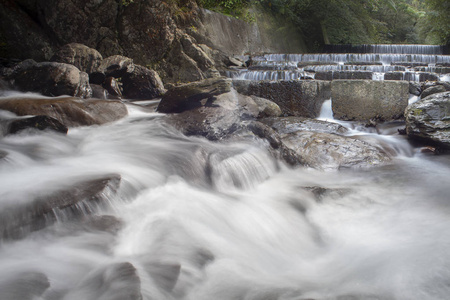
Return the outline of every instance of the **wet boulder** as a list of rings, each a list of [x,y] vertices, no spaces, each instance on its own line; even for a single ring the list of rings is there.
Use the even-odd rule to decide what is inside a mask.
[[[336,80],[331,82],[332,106],[333,114],[334,118],[342,120],[369,121],[372,119],[386,121],[394,120],[403,118],[404,111],[408,104],[409,92],[409,84],[405,81],[380,81],[358,80]]]
[[[14,134],[19,132],[23,130],[50,130],[61,133],[67,134],[68,128],[59,121],[57,119],[43,115],[38,116],[22,118],[18,118],[9,122],[8,127],[7,134]]]
[[[133,72],[135,68],[135,64],[133,63],[133,59],[120,55],[114,55],[103,59],[97,69],[90,73],[89,78],[91,83],[98,84],[102,84],[107,77],[120,78],[128,72]]]
[[[255,96],[250,96],[257,105],[259,111],[258,118],[274,117],[278,117],[281,116],[282,112],[279,106],[274,102],[267,99]]]
[[[105,299],[112,300],[121,300],[125,299],[130,300],[142,300],[141,287],[141,281],[135,267],[130,262],[121,262],[98,268],[89,274],[79,282],[77,286],[64,297],[65,300],[76,300],[80,299],[91,300]]]
[[[339,124],[325,121],[307,118],[301,117],[296,117],[290,116],[292,117],[268,118],[262,119],[261,122],[268,125],[281,134],[286,134],[295,132],[300,130],[324,133],[344,134],[349,130],[343,126]]]
[[[75,43],[71,43],[63,46],[54,54],[50,60],[56,62],[70,64],[75,66],[80,70],[89,74],[95,71],[99,67],[101,62],[103,59],[102,55],[96,50],[92,48],[86,46],[82,44]]]
[[[40,93],[47,96],[57,96],[66,95],[84,98],[88,98],[93,94],[89,84],[88,74],[69,64],[53,62],[44,62],[38,63],[32,60],[26,60],[16,66],[7,78],[14,87],[22,91]]]
[[[233,90],[226,93],[201,99],[196,98],[192,106],[185,103],[181,106],[185,109],[179,113],[167,115],[167,121],[187,135],[194,135],[203,136],[211,140],[218,140],[226,138],[231,134],[241,127],[241,120],[255,119],[259,112],[258,107],[250,97],[239,94]]]
[[[365,168],[383,164],[390,160],[389,156],[377,148],[363,141],[349,137],[342,136],[328,133],[322,133],[307,131],[297,131],[280,136],[283,144],[297,155],[300,164],[321,170],[333,170],[347,168]]]
[[[136,64],[134,70],[125,73],[122,78],[123,96],[129,99],[151,99],[155,98],[160,97],[166,92],[162,81],[159,76],[155,71]]]
[[[111,77],[106,77],[102,85],[102,86],[107,92],[107,98],[110,99],[121,99],[122,97],[122,90],[121,85],[115,78],[110,76]]]
[[[165,113],[178,113],[192,109],[201,107],[203,105],[200,101],[211,98],[231,91],[231,80],[227,78],[213,78],[190,83],[174,87],[167,92],[162,98],[157,110],[158,112]]]
[[[446,88],[442,85],[435,85],[433,86],[428,87],[422,92],[421,96],[420,94],[421,99],[428,97],[429,95],[446,92]]]
[[[264,98],[274,102],[280,107],[283,115],[290,116],[300,116],[314,118],[318,116],[322,105],[324,101],[330,98],[331,94],[331,87],[329,81],[304,81],[292,80],[270,81],[261,81],[233,80],[233,85],[239,93],[246,95],[252,95]]]
[[[406,120],[406,129],[407,135],[411,138],[438,145],[446,148],[450,148],[450,119],[449,115],[450,109],[450,92],[444,92],[442,93],[433,94],[421,100],[414,103],[407,108],[405,112]]]
[[[33,115],[45,115],[56,119],[61,123],[68,127],[95,125],[99,125],[118,120],[126,116],[128,113],[126,106],[119,101],[104,100],[98,99],[83,99],[67,97],[65,98],[8,98],[0,101],[0,109],[12,112],[20,116]]]
[[[22,199],[18,202],[13,199],[4,199],[10,203],[0,214],[0,239],[18,239],[33,231],[39,230],[55,222],[58,218],[58,214],[64,214],[66,218],[75,218],[93,212],[94,205],[106,205],[108,195],[115,193],[119,187],[121,179],[119,175],[113,175],[102,178],[98,178],[82,182],[78,182],[68,187],[63,187],[58,189],[52,193],[38,196],[34,195],[29,195],[31,199]]]

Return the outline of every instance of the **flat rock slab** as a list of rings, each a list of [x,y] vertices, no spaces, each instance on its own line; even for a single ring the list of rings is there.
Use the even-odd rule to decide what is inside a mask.
[[[336,80],[331,82],[332,106],[333,114],[334,118],[341,120],[360,121],[368,121],[372,119],[384,121],[396,120],[403,117],[404,111],[408,104],[409,88],[408,82],[404,81],[381,81],[359,80]]]
[[[20,116],[31,115],[45,115],[56,119],[67,127],[85,126],[92,125],[98,125],[118,120],[126,116],[128,113],[126,106],[119,101],[115,101],[98,99],[83,99],[71,97],[65,97],[61,98],[8,98],[0,100],[0,109],[10,111]]]

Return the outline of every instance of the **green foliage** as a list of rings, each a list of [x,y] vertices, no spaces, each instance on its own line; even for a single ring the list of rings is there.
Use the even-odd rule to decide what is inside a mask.
[[[127,6],[135,1],[133,0],[121,0],[121,5],[123,6]]]
[[[419,24],[419,33],[424,42],[432,44],[450,44],[450,1],[446,0],[426,0],[425,3],[427,10],[425,16],[421,20]]]

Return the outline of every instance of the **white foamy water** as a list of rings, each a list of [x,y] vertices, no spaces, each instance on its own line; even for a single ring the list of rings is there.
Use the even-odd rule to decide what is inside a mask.
[[[447,156],[399,155],[390,165],[363,171],[321,172],[299,167],[292,169],[273,159],[262,145],[239,142],[210,142],[200,138],[186,137],[166,125],[158,114],[145,113],[134,108],[130,117],[113,124],[72,129],[67,136],[49,132],[8,136],[0,140],[0,151],[7,154],[0,162],[0,211],[28,201],[37,195],[44,196],[59,188],[92,178],[120,173],[122,180],[117,195],[108,197],[109,205],[98,210],[97,215],[112,215],[124,223],[116,234],[92,228],[81,222],[61,222],[16,241],[3,241],[0,245],[0,299],[93,299],[120,299],[121,293],[134,286],[129,274],[112,272],[118,263],[129,262],[136,268],[143,299],[234,300],[293,299],[397,299],[447,299],[450,294],[450,213],[449,192],[450,161]],[[23,296],[25,292],[37,290],[40,277],[48,280],[49,286],[41,296]],[[397,138],[385,131],[387,140]],[[328,112],[321,117],[331,117]]]

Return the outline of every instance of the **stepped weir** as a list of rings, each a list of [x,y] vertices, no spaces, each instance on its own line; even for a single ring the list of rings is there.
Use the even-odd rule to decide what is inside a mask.
[[[256,80],[289,80],[316,79],[320,80],[349,79],[396,80],[419,81],[450,81],[450,55],[446,55],[446,46],[419,45],[329,45],[324,49],[333,53],[291,54],[269,54],[247,57],[247,68],[230,71],[226,74],[233,79]]]

